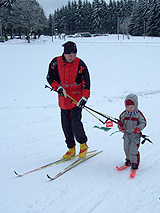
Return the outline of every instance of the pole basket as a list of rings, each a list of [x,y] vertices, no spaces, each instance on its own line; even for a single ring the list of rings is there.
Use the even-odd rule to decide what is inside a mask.
[[[113,127],[113,121],[107,121],[106,124],[107,129],[109,127]]]

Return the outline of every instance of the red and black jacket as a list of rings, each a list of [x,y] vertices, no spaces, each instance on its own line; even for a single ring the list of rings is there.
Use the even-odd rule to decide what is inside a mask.
[[[47,79],[48,82],[55,91],[57,91],[58,86],[62,86],[66,91],[66,93],[78,102],[82,97],[83,96],[84,96],[89,99],[90,95],[90,78],[89,73],[87,67],[84,62],[80,59],[76,57],[74,61],[72,63],[68,63],[65,59],[63,55],[53,59],[49,65],[49,68],[48,72]],[[76,106],[70,99],[59,96],[59,104],[60,108],[65,109],[71,109],[75,107]]]

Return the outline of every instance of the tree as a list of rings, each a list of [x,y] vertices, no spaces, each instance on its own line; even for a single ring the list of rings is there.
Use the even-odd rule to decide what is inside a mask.
[[[16,2],[16,0],[1,0],[0,2],[2,21],[2,27],[3,25],[6,40],[8,40],[7,34],[10,30],[11,39],[13,35],[14,20],[15,22],[14,15],[14,10],[15,10],[14,6]]]
[[[83,8],[82,6],[83,10],[83,18],[84,16],[83,25],[83,31],[90,31],[91,29],[91,3],[87,0],[83,2]]]
[[[116,3],[114,0],[113,2],[110,0],[108,8],[109,16],[107,21],[108,23],[109,29],[109,33],[113,34],[117,32],[117,14],[118,16],[117,11]]]
[[[7,34],[11,35],[11,39],[13,35],[13,31],[18,32],[19,32],[21,37],[21,32],[25,32],[27,36],[28,40],[29,43],[30,41],[30,35],[34,33],[40,35],[41,32],[46,24],[47,20],[42,9],[39,4],[36,0],[26,0],[28,1],[22,0],[1,0],[0,3],[2,14],[3,19],[2,20],[2,24],[7,40]]]
[[[102,14],[102,9],[100,5],[100,1],[98,0],[93,0],[92,5],[92,14],[91,18],[92,22],[92,28],[95,33],[97,33],[103,30],[103,18],[101,14]]]
[[[147,16],[146,31],[147,35],[152,36],[160,36],[160,0],[152,0],[149,5],[149,8]]]
[[[140,9],[140,5],[138,1],[137,3],[135,0],[135,5],[134,3],[133,9],[130,20],[129,28],[130,30],[129,29],[130,34],[137,36],[139,36],[143,34],[143,17],[142,19],[143,13],[142,13],[143,11],[141,7]]]
[[[26,33],[28,41],[29,43],[30,41],[30,35],[35,34],[35,35],[38,34],[40,35],[40,33],[43,29],[43,28],[47,22],[47,20],[44,14],[44,12],[42,8],[40,7],[39,3],[35,0],[26,0],[28,1],[22,0],[18,0],[17,3],[16,7],[18,8],[20,17],[21,17],[21,24]]]

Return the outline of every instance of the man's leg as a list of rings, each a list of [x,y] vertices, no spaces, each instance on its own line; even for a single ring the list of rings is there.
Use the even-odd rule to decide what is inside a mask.
[[[61,122],[63,131],[66,139],[65,141],[67,145],[68,148],[73,148],[75,145],[74,135],[73,135],[71,123],[71,110],[65,110],[61,109]]]
[[[71,123],[74,135],[75,135],[76,140],[80,143],[80,147],[79,158],[82,158],[86,156],[88,147],[86,143],[87,141],[87,135],[86,137],[85,133],[82,122],[81,123],[82,114],[81,116],[82,110],[82,109],[78,107],[76,107],[72,109],[71,119]]]
[[[81,121],[82,115],[82,109],[78,107],[76,107],[72,109],[71,118],[71,124],[73,132],[73,134],[74,134],[77,141],[78,142],[81,144],[86,143],[87,141],[87,137],[84,130],[83,125]]]

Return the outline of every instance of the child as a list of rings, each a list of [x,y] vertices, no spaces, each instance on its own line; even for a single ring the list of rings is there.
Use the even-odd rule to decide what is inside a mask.
[[[140,145],[140,138],[142,134],[141,131],[145,128],[146,124],[146,120],[144,116],[140,110],[138,110],[138,99],[137,95],[133,94],[129,94],[126,98],[125,100],[125,104],[126,110],[121,113],[119,117],[118,126],[119,130],[123,132],[124,133],[123,137],[124,141],[124,151],[126,156],[126,160],[125,165],[130,166],[132,166],[132,170],[137,170],[140,162],[140,155],[138,149]]]

